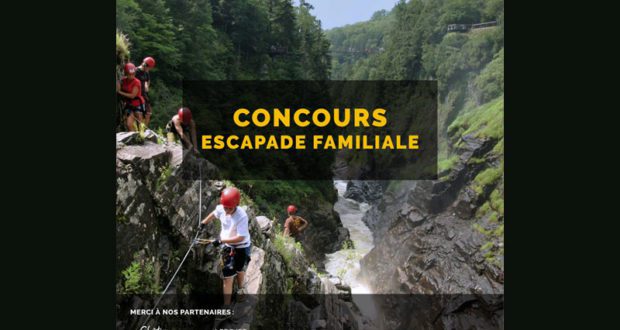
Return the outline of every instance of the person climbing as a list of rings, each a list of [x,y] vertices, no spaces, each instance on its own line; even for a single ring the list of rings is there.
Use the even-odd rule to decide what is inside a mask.
[[[154,68],[156,63],[152,57],[145,57],[141,65],[136,69],[135,77],[140,80],[141,84],[141,89],[144,100],[145,119],[144,122],[148,128],[150,121],[152,113],[152,105],[148,93],[150,89],[150,70]]]
[[[289,205],[287,208],[288,217],[285,221],[284,226],[284,235],[287,236],[296,237],[307,228],[308,224],[307,220],[299,216],[295,215],[297,211],[297,207],[294,205]]]
[[[125,99],[124,111],[126,116],[126,125],[128,131],[132,131],[137,130],[137,126],[141,124],[143,120],[144,108],[144,100],[141,94],[141,84],[139,79],[135,78],[136,68],[134,64],[129,62],[125,64],[124,69],[125,77],[121,80],[121,84],[117,83],[117,93],[124,97]],[[136,119],[138,122],[136,125]]]
[[[196,131],[195,123],[192,117],[192,113],[190,109],[185,107],[179,109],[177,114],[175,114],[167,124],[166,129],[169,142],[174,142],[176,136],[180,139],[184,148],[193,149],[194,152],[199,153],[197,146]]]
[[[251,240],[249,229],[248,217],[245,211],[238,207],[240,199],[240,193],[237,188],[231,187],[223,190],[221,194],[220,203],[201,223],[201,229],[214,219],[219,219],[221,226],[220,237],[211,243],[216,247],[223,245],[222,252],[223,252],[222,259],[223,265],[222,270],[224,302],[224,308],[230,308],[233,285],[233,278],[236,276],[238,286],[237,295],[237,301],[244,301],[246,292],[244,282],[245,270],[250,260],[251,248]]]

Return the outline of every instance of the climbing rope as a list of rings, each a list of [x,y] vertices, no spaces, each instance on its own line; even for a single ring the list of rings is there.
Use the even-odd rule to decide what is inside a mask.
[[[203,163],[199,162],[199,175],[200,179],[199,186],[199,211],[198,224],[199,228],[202,220],[201,214],[202,208],[201,200],[202,202],[202,185],[201,164]]]
[[[195,236],[192,241],[188,249],[176,270],[153,307],[152,310],[155,310],[161,301],[176,277],[192,249],[195,244],[208,244],[213,240],[199,240],[198,237],[202,231],[200,224],[202,219],[201,215],[202,207],[201,199],[202,201],[202,181],[201,164],[199,161],[199,196],[198,229]],[[151,315],[149,315],[145,321],[139,329],[141,329],[147,324],[150,319]]]

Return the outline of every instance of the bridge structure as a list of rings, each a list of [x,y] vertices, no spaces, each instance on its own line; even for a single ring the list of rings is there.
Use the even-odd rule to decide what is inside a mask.
[[[468,32],[472,30],[487,28],[497,26],[497,21],[490,21],[488,22],[479,23],[473,24],[449,24],[447,28],[447,32]]]

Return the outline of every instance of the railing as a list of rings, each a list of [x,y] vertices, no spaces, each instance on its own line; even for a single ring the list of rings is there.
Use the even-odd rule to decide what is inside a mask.
[[[495,26],[497,25],[497,21],[492,21],[488,22],[480,23],[476,24],[472,24],[471,29],[485,28],[488,27]]]
[[[497,21],[488,21],[490,22],[486,22],[474,24],[449,24],[447,28],[448,33],[449,32],[466,32],[470,30],[485,28],[495,26],[497,25]]]

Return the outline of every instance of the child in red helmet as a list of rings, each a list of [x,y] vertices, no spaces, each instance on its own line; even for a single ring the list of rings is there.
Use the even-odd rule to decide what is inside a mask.
[[[149,126],[150,120],[152,113],[152,106],[151,101],[148,95],[150,88],[150,70],[155,67],[155,60],[151,57],[145,57],[141,65],[136,69],[135,77],[140,80],[141,84],[142,94],[144,101],[145,118],[144,122],[147,127]]]
[[[289,217],[285,220],[284,229],[284,235],[287,236],[297,237],[300,233],[304,231],[308,225],[308,222],[303,218],[299,216],[295,215],[297,211],[297,207],[294,205],[289,205],[287,208],[287,212]]]
[[[238,207],[240,199],[240,193],[238,189],[231,187],[223,190],[220,199],[220,203],[202,222],[202,227],[214,219],[219,219],[221,226],[221,231],[219,237],[212,244],[217,247],[223,244],[223,251],[222,270],[224,302],[225,307],[230,306],[233,284],[233,280],[236,276],[238,285],[237,296],[237,301],[244,300],[246,292],[244,285],[244,280],[245,270],[250,260],[251,250],[251,239],[249,231],[249,226],[248,215],[243,209]]]
[[[125,76],[122,80],[120,84],[117,84],[117,93],[121,95],[125,98],[125,103],[124,110],[126,114],[126,125],[128,131],[132,131],[137,130],[137,125],[143,122],[144,114],[144,100],[141,93],[141,84],[139,80],[135,78],[136,68],[133,63],[126,63],[124,69]],[[138,123],[135,122],[137,119]]]
[[[179,138],[186,149],[191,149],[198,154],[199,151],[197,146],[196,131],[195,123],[192,118],[192,114],[190,108],[184,107],[179,109],[177,113],[171,119],[166,126],[166,129],[169,142],[174,142],[175,138]]]

